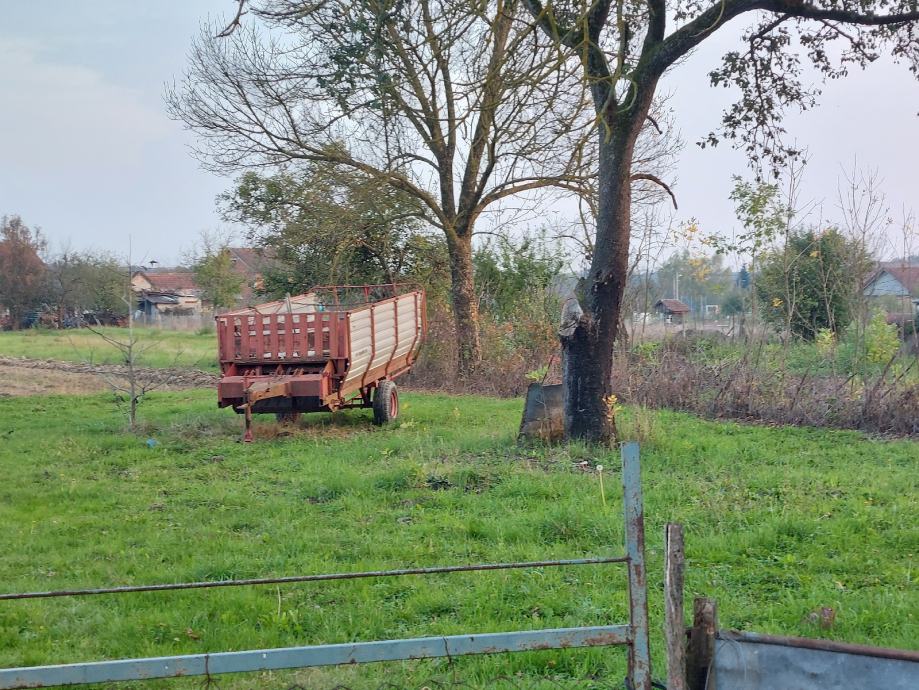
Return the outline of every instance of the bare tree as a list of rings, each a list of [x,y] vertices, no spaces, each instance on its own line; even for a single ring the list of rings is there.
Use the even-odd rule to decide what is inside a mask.
[[[607,401],[611,391],[612,350],[619,328],[621,307],[628,274],[635,145],[665,72],[732,20],[746,14],[752,21],[744,31],[742,48],[725,54],[722,66],[711,73],[712,84],[733,84],[742,96],[724,115],[722,133],[709,135],[704,144],[716,144],[723,136],[746,150],[753,164],[780,165],[797,151],[782,144],[781,115],[786,107],[807,107],[815,102],[816,91],[802,82],[803,63],[807,61],[826,77],[843,77],[852,66],[866,66],[884,48],[919,71],[919,11],[914,0],[713,0],[524,0],[533,18],[571,60],[579,64],[593,99],[599,155],[599,200],[595,249],[588,278],[580,296],[583,313],[564,339],[566,436],[602,442],[611,438]],[[675,22],[676,28],[668,32],[668,22]]]
[[[865,288],[876,267],[873,263],[864,260],[865,257],[881,258],[887,230],[892,223],[879,172],[875,169],[864,169],[856,159],[848,170],[843,170],[837,184],[838,206],[842,216],[841,228],[856,250],[847,269],[858,281],[859,288],[853,295],[854,303],[852,307],[854,316],[856,352],[863,353],[866,328],[870,317]]]
[[[135,298],[131,284],[133,266],[129,249],[126,271],[122,285],[121,301],[127,315],[126,328],[122,329],[118,328],[106,329],[94,324],[84,324],[84,327],[117,351],[123,368],[122,373],[103,373],[102,376],[114,395],[116,404],[124,408],[127,417],[129,429],[133,432],[137,429],[137,408],[147,394],[168,384],[173,378],[173,371],[169,369],[155,370],[146,369],[141,366],[143,356],[157,345],[156,340],[138,331],[135,327],[133,314],[135,307]],[[181,357],[182,351],[178,350],[173,354],[175,363]]]
[[[168,371],[154,373],[141,367],[142,356],[156,345],[155,341],[142,337],[134,326],[134,322],[129,309],[128,324],[124,332],[108,331],[93,325],[84,326],[118,352],[120,361],[123,366],[123,374],[114,372],[101,374],[115,397],[116,403],[123,408],[127,417],[129,430],[135,431],[137,427],[137,408],[148,393],[169,383],[170,376]]]
[[[576,65],[560,56],[552,40],[537,30],[515,0],[475,3],[464,0],[422,0],[407,2],[333,0],[309,5],[295,0],[240,0],[238,14],[222,31],[207,25],[194,45],[184,81],[167,92],[169,111],[199,135],[198,153],[207,165],[223,171],[262,166],[276,167],[314,161],[357,171],[418,199],[419,215],[445,235],[451,263],[451,294],[458,341],[458,367],[461,373],[472,371],[481,358],[472,261],[472,237],[483,214],[497,212],[510,197],[538,206],[540,194],[551,190],[572,195],[584,192],[587,176],[595,172],[595,146],[590,135],[593,123],[589,94]]]
[[[47,290],[48,304],[57,311],[58,324],[64,326],[70,317],[73,323],[80,323],[84,311],[110,313],[120,312],[122,303],[123,275],[118,262],[112,257],[103,253],[77,252],[65,247],[52,258],[47,267],[48,285]]]

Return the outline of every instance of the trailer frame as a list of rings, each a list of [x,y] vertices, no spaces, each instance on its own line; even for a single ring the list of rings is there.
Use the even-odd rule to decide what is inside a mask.
[[[318,286],[301,295],[221,314],[216,317],[221,378],[218,384],[218,407],[231,407],[246,418],[246,440],[251,440],[252,414],[274,412],[280,419],[288,419],[301,413],[373,407],[379,383],[394,380],[411,370],[427,328],[425,292],[416,284],[395,284]]]

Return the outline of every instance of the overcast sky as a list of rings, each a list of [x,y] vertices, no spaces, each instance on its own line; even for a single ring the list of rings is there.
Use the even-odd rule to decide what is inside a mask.
[[[235,0],[128,2],[121,0],[83,0],[76,2],[41,0],[0,0],[0,214],[20,214],[27,224],[40,226],[55,248],[106,249],[125,255],[131,235],[135,260],[177,263],[201,231],[220,226],[213,199],[230,183],[203,170],[188,152],[189,135],[164,115],[163,84],[179,78],[192,37],[203,19],[231,12]],[[785,120],[789,135],[807,146],[810,156],[803,197],[824,203],[823,216],[835,218],[837,181],[842,169],[855,161],[879,170],[893,215],[898,219],[902,208],[919,207],[917,176],[919,156],[919,84],[904,67],[885,61],[826,86],[819,108]],[[709,87],[706,75],[724,51],[736,45],[739,27],[728,27],[664,79],[663,90],[672,92],[678,125],[687,144],[676,173],[679,219],[697,218],[703,230],[729,232],[737,225],[729,199],[732,175],[747,172],[744,156],[727,148],[699,150],[694,144],[716,124],[732,93]]]

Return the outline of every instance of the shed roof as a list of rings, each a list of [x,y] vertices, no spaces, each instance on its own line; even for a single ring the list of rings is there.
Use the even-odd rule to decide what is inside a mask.
[[[661,307],[666,311],[673,313],[688,313],[690,310],[689,306],[677,299],[661,299],[655,304],[655,308]]]
[[[315,292],[307,293],[232,311],[225,312],[220,316],[247,316],[259,314],[265,315],[276,314],[295,314],[312,313],[321,310]]]

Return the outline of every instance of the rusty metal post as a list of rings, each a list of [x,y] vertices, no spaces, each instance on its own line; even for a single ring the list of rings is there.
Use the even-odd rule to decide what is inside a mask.
[[[715,690],[715,680],[709,677],[710,670],[713,664],[715,647],[715,638],[717,631],[717,607],[714,599],[700,597],[694,600],[694,618],[690,636],[687,663],[687,677],[689,690]]]
[[[686,669],[684,648],[686,637],[684,621],[683,594],[685,561],[682,524],[667,523],[665,534],[665,576],[664,583],[665,605],[665,617],[664,634],[667,651],[668,675],[667,686],[668,690],[686,690]]]
[[[652,686],[649,633],[649,629],[643,507],[639,451],[638,443],[631,442],[622,444],[621,451],[624,501],[626,554],[628,558],[628,568],[630,619],[629,675],[634,690],[651,690]]]

